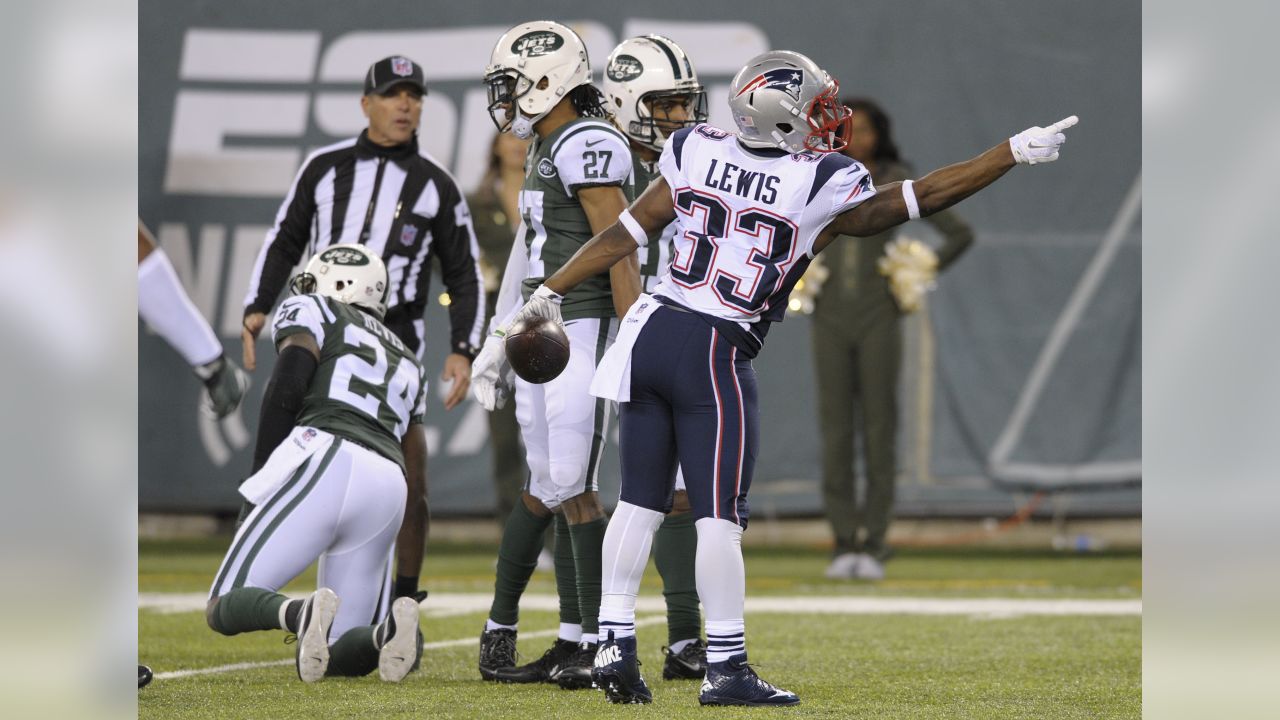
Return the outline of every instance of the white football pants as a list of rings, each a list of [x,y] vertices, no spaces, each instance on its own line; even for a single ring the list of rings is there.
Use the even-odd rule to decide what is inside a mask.
[[[567,367],[557,378],[544,384],[530,384],[516,377],[516,416],[522,432],[530,474],[528,492],[549,508],[556,508],[565,500],[589,490],[597,490],[599,466],[613,402],[591,396],[589,389],[597,365],[616,337],[617,319],[587,319],[569,320],[564,326],[570,342],[571,353]]]
[[[407,487],[403,472],[397,464],[365,448],[338,437],[326,451],[313,454],[277,492],[250,513],[238,531],[212,585],[211,597],[219,597],[237,587],[252,587],[278,591],[319,558],[318,586],[331,588],[340,598],[339,610],[330,631],[331,643],[351,628],[380,622],[390,606],[393,547],[404,515]]]

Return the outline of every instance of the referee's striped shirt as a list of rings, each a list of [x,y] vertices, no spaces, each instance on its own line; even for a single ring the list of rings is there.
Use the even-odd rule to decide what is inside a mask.
[[[485,311],[478,248],[473,232],[468,206],[453,177],[434,160],[419,153],[416,136],[406,144],[386,148],[370,142],[365,131],[361,135],[314,151],[302,165],[256,260],[245,302],[245,315],[256,312],[269,314],[298,261],[332,244],[361,243],[379,253],[387,266],[391,289],[385,323],[421,358],[424,344],[424,313],[429,299],[430,257],[438,258],[444,283],[450,297],[450,350],[474,359],[480,340]]]

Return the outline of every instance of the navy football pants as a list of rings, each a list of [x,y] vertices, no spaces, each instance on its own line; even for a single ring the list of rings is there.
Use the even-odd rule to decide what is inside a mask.
[[[620,405],[621,500],[651,510],[666,513],[671,508],[677,461],[682,468],[695,519],[715,518],[733,521],[745,529],[748,519],[747,491],[750,485],[759,444],[758,399],[755,373],[749,360],[700,316],[668,307],[656,309],[636,340],[631,359],[631,400]]]

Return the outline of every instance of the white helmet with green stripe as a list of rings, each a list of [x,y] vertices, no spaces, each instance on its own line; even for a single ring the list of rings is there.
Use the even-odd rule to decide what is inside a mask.
[[[586,47],[581,38],[569,27],[553,21],[534,21],[521,24],[504,33],[492,51],[490,61],[485,71],[485,82],[488,88],[489,112],[500,133],[509,131],[525,140],[533,135],[533,125],[574,89],[591,81],[591,73]],[[547,84],[539,88],[544,78]]]
[[[341,244],[329,246],[311,258],[303,272],[293,278],[289,286],[295,294],[319,294],[352,305],[367,309],[380,319],[385,316],[389,294],[388,274],[383,260],[365,246],[357,244]]]
[[[643,146],[660,152],[669,134],[683,127],[690,127],[707,120],[706,94],[687,55],[677,43],[663,36],[651,34],[626,39],[614,49],[607,62],[603,90],[607,99],[607,106],[619,128],[633,140]],[[668,111],[661,112],[655,117],[654,109],[670,103],[663,101],[673,101],[684,107],[684,118],[664,119]]]

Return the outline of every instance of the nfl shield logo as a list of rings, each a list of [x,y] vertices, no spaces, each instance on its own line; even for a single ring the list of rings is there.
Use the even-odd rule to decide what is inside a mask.
[[[412,74],[413,70],[413,63],[409,59],[402,57],[395,57],[391,59],[392,72],[399,76],[406,77]]]
[[[416,238],[417,232],[417,228],[411,225],[407,225],[403,227],[400,238],[400,241],[403,245],[408,246],[413,244]]]

